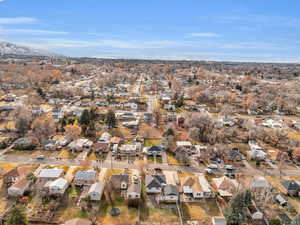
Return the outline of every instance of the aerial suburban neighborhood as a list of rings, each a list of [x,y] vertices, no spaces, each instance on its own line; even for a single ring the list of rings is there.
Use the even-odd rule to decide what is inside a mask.
[[[207,62],[186,62],[60,58],[50,57],[26,57],[2,55],[0,66],[1,90],[0,103],[1,120],[0,157],[1,181],[1,221],[5,222],[10,211],[18,206],[24,207],[27,220],[33,224],[212,224],[289,224],[300,210],[300,153],[299,82],[294,75],[278,79],[276,75],[269,71],[269,67],[292,71],[299,70],[299,66],[291,64],[225,64],[228,70],[216,71],[221,63]],[[248,75],[241,70],[236,71],[237,67],[255,71],[260,68],[260,74]]]
[[[60,0],[0,0],[0,225],[300,225],[300,0],[212,0],[208,1],[192,0],[111,0],[107,1],[91,0],[80,1]]]

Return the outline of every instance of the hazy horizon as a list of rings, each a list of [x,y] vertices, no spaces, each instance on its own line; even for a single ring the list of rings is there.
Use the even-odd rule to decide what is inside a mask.
[[[115,1],[101,2],[90,0],[84,2],[56,1],[38,3],[32,0],[24,1],[0,0],[0,41],[6,41],[71,57],[117,58],[128,59],[195,60],[245,62],[267,62],[300,63],[300,43],[299,39],[300,29],[299,2],[293,0],[288,2],[266,0],[262,6],[261,1],[255,0],[250,2],[234,1],[233,0],[224,2],[214,1],[205,3],[192,0],[183,2],[167,0],[162,2],[156,0],[145,2],[136,1],[124,2]]]

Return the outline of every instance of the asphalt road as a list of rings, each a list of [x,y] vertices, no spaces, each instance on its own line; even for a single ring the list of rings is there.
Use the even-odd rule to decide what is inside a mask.
[[[37,160],[37,159],[26,156],[5,155],[1,155],[3,156],[0,156],[0,162],[11,163],[31,164],[46,165],[70,166],[80,166],[86,163],[86,162],[90,162],[92,167],[105,168],[118,168],[123,169],[127,168],[132,169],[140,169],[137,165],[122,161],[116,161],[106,160],[102,162],[93,161],[93,160],[88,161],[86,160],[84,161],[76,159],[61,159],[61,160],[54,158],[46,158],[43,160]],[[146,169],[150,169],[159,168],[165,170],[171,171],[194,172],[203,172],[204,170],[204,166],[203,168],[199,168],[183,166],[178,166],[162,164],[149,164],[145,166]]]
[[[126,169],[124,168],[133,169],[140,169],[140,167],[133,163],[129,163],[124,161],[106,160],[102,162],[98,162],[93,160],[87,161],[89,160],[67,159],[61,159],[61,160],[54,158],[46,158],[43,160],[39,160],[27,156],[5,155],[0,155],[0,162],[9,163],[31,164],[46,165],[71,166],[81,166],[89,162],[91,166],[101,168],[113,168]],[[254,168],[250,169],[246,167],[247,168],[238,168],[237,172],[247,175],[253,176],[257,175],[282,176],[300,176],[300,170],[292,169],[285,169],[281,170],[281,175],[279,169],[267,169],[263,171]],[[163,170],[170,171],[177,171],[199,173],[204,172],[205,166],[180,166],[164,164],[149,164],[145,166],[145,169],[152,169],[159,168]],[[219,172],[224,172],[223,170],[219,170]]]

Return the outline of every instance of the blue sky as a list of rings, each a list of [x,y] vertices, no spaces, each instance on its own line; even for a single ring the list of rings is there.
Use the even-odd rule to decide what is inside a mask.
[[[75,1],[67,0],[0,0],[0,40],[9,41],[70,56],[79,56],[125,58],[169,59],[214,60],[281,62],[300,62],[300,2],[296,0],[212,0],[208,1],[194,0],[113,0],[106,1],[96,0]]]

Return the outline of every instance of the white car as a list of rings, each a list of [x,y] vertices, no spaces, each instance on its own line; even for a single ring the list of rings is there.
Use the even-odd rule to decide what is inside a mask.
[[[206,168],[204,171],[208,174],[213,174],[213,173],[212,169]]]
[[[210,169],[218,169],[218,165],[216,164],[209,164],[208,167]]]
[[[223,167],[227,170],[234,170],[234,167],[231,165],[226,165]]]

